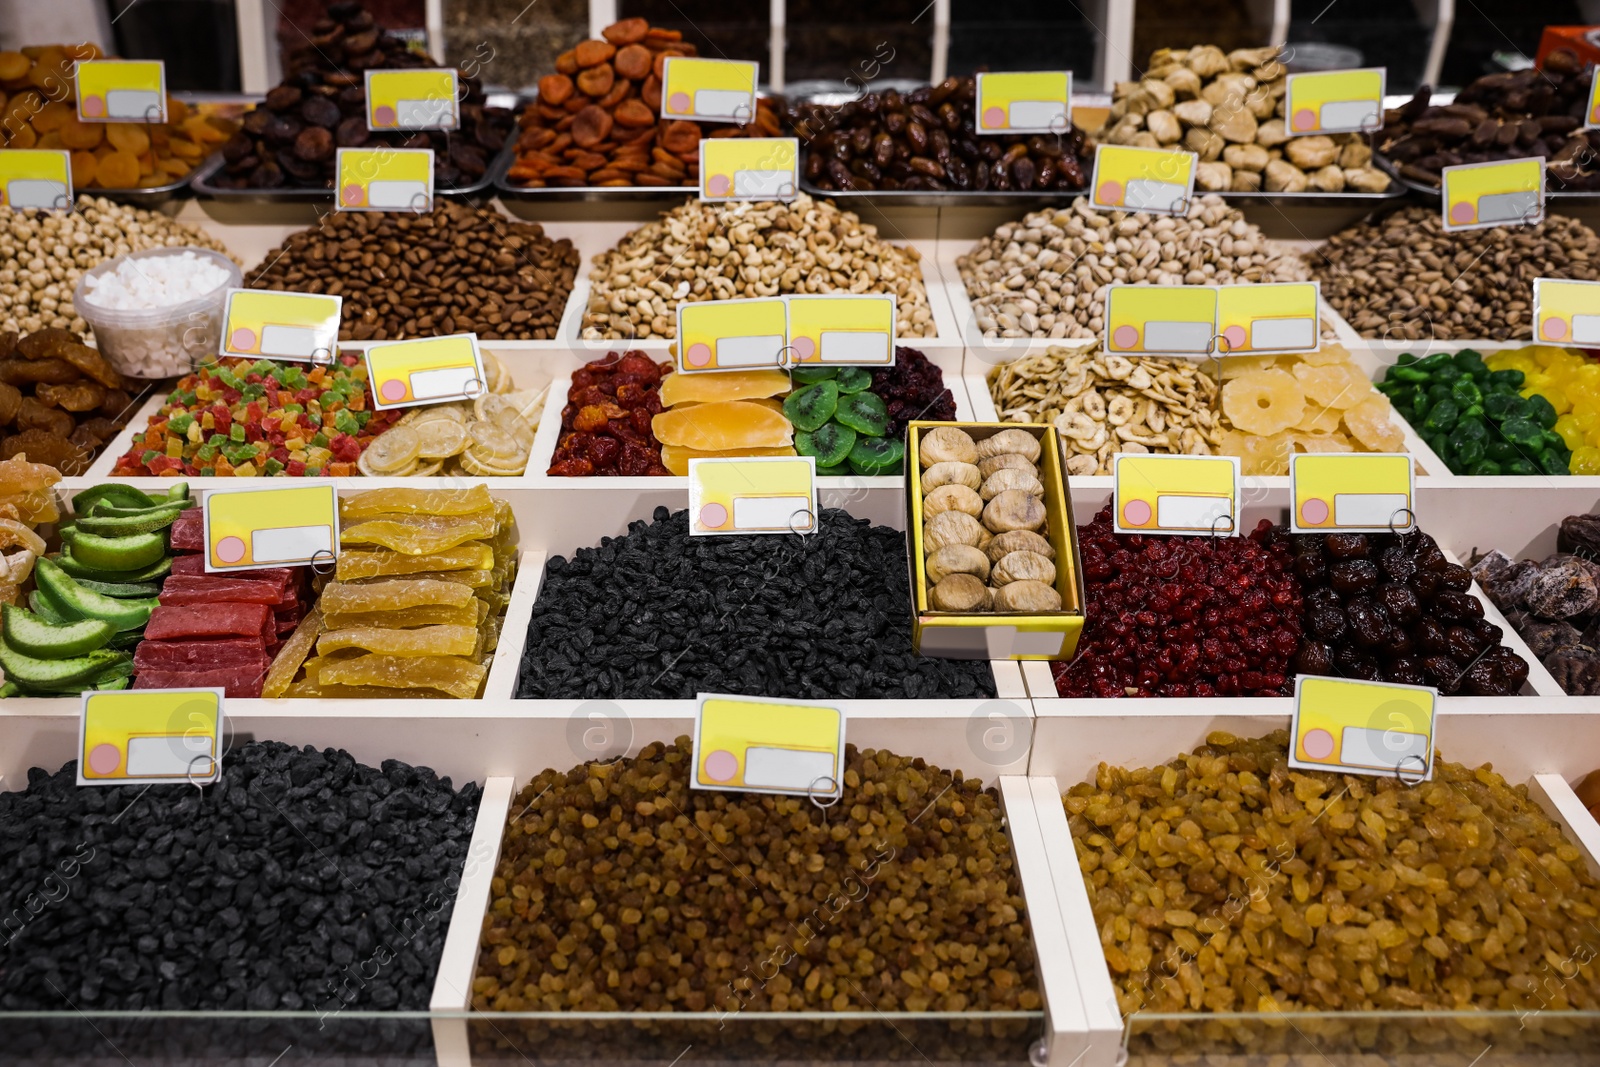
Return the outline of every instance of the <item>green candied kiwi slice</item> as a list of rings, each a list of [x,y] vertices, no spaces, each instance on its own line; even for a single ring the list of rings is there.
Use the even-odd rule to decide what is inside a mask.
[[[783,401],[783,414],[800,431],[815,431],[834,417],[839,401],[839,390],[835,381],[827,380],[808,386],[793,393]]]
[[[175,504],[164,510],[156,509],[139,516],[108,517],[96,514],[83,515],[78,518],[76,526],[82,532],[110,538],[117,538],[163,530],[171,526],[182,510],[179,505]]]
[[[125,653],[98,649],[83,656],[60,659],[42,659],[25,655],[0,642],[0,669],[4,669],[7,679],[26,689],[43,687],[58,688],[81,684],[117,666],[128,658]]]
[[[150,581],[166,576],[172,570],[172,558],[168,555],[146,567],[133,571],[110,571],[86,566],[72,556],[70,545],[64,545],[62,553],[53,559],[64,571],[75,578],[86,578],[104,582],[128,583]]]
[[[857,474],[865,476],[888,475],[899,473],[904,456],[904,446],[901,441],[878,437],[862,437],[857,440],[849,455],[850,468]]]
[[[871,392],[858,392],[840,398],[834,417],[839,423],[869,437],[882,437],[888,430],[888,416],[886,403]]]
[[[800,455],[816,457],[818,469],[843,465],[857,441],[857,436],[855,431],[836,422],[828,422],[814,431],[801,431],[795,435],[795,448]]]
[[[158,603],[155,598],[136,600],[111,598],[82,587],[52,560],[47,558],[38,561],[35,570],[35,579],[38,587],[46,596],[49,603],[64,615],[74,619],[98,619],[108,623],[118,632],[140,629],[145,626]]]
[[[852,472],[848,463],[824,467],[819,465],[816,469],[816,475],[819,477],[828,477],[849,476]]]
[[[857,367],[844,367],[839,370],[836,380],[840,394],[849,394],[861,392],[869,388],[872,383],[872,376],[867,370]]]
[[[167,554],[167,539],[164,531],[139,533],[127,536],[105,537],[81,531],[81,521],[80,530],[72,541],[72,556],[80,563],[94,569],[117,572],[135,570],[152,565]]]
[[[116,631],[110,623],[95,619],[86,619],[64,623],[55,623],[13,604],[0,605],[0,620],[4,627],[4,641],[21,654],[41,659],[61,659],[79,656],[102,647]]]
[[[802,385],[808,385],[832,379],[839,373],[839,368],[830,366],[797,366],[791,368],[790,373],[793,381]]]

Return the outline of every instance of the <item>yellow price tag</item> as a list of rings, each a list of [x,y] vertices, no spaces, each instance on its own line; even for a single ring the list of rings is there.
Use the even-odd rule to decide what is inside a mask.
[[[1107,349],[1116,354],[1205,354],[1212,350],[1217,318],[1217,288],[1204,286],[1152,286],[1112,284],[1107,291],[1105,314],[1105,341]]]
[[[815,486],[816,466],[814,457],[770,457],[694,459],[689,460],[689,510],[692,535],[759,534],[814,533],[818,511]]]
[[[468,333],[441,337],[369,344],[364,353],[376,409],[385,410],[436,403],[473,399],[485,392],[485,376],[476,334]]]
[[[0,149],[0,205],[23,211],[43,210],[68,211],[72,210],[73,196],[69,152],[65,150],[33,149]]]
[[[1037,133],[1065,134],[1070,128],[1070,102],[1071,74],[1067,71],[1042,72],[981,72],[976,75],[976,114],[978,118],[976,132],[980,134]]]
[[[1297,533],[1349,532],[1404,533],[1415,528],[1413,463],[1409,455],[1374,453],[1310,453],[1291,455],[1290,468],[1292,508],[1291,531]]]
[[[1091,183],[1090,206],[1103,210],[1137,211],[1158,214],[1185,215],[1192,200],[1198,161],[1196,153],[1185,151],[1102,144],[1097,146]]]
[[[1240,460],[1236,457],[1140,454],[1119,453],[1113,457],[1114,497],[1114,530],[1119,534],[1232,535],[1238,532],[1240,508],[1239,490]]]
[[[78,119],[87,122],[167,123],[168,117],[164,62],[156,60],[89,60],[76,63],[75,82]]]
[[[227,356],[254,357],[329,364],[337,353],[342,310],[342,296],[245,289],[230,289],[227,293],[220,354]]]
[[[339,513],[335,487],[331,484],[285,487],[212,490],[202,500],[206,572],[226,572],[268,567],[299,566],[335,562],[339,540]]]
[[[1229,285],[1217,287],[1216,333],[1223,354],[1246,354],[1314,352],[1320,347],[1319,317],[1320,282]]]
[[[1374,131],[1382,127],[1386,67],[1291,74],[1287,76],[1285,114],[1289,116],[1288,131],[1291,136]]]
[[[798,193],[798,138],[702,138],[699,143],[700,161],[700,199],[708,201],[793,201]]]
[[[210,784],[220,777],[224,715],[224,691],[219,688],[88,692],[82,694],[77,785],[112,785],[135,781],[150,784]]]
[[[461,85],[453,68],[442,67],[416,70],[367,70],[367,130],[455,130],[461,128]]]
[[[434,164],[432,149],[401,149],[382,147],[373,149],[339,148],[336,154],[337,210],[388,211],[410,211],[421,214],[432,211]]]
[[[1600,344],[1600,282],[1571,281],[1562,279],[1536,278],[1533,284],[1533,319],[1538,324],[1537,337],[1542,342],[1559,346],[1594,347]]]
[[[1289,766],[1299,769],[1379,776],[1392,774],[1409,784],[1432,779],[1434,747],[1433,729],[1438,691],[1428,687],[1301,675],[1297,677]]]
[[[1600,128],[1600,66],[1597,65],[1591,78],[1591,84],[1587,98],[1587,102],[1584,114],[1584,122],[1583,129],[1589,129]]]
[[[791,295],[787,297],[789,353],[793,364],[856,366],[891,366],[895,360],[895,298],[891,295],[841,294],[837,295]]]
[[[1443,228],[1450,232],[1516,225],[1536,225],[1545,218],[1545,160],[1541,157],[1444,167],[1441,172]]]
[[[677,325],[678,370],[684,372],[727,370],[785,366],[787,352],[787,304],[782,297],[696,302],[679,301],[676,313]]]
[[[842,795],[846,718],[841,710],[821,704],[708,694],[700,696],[693,736],[691,785],[694,789],[759,792],[835,801]]]
[[[705,59],[696,57],[668,56],[664,62],[661,95],[661,114],[663,118],[748,124],[755,118],[759,63],[755,62]]]

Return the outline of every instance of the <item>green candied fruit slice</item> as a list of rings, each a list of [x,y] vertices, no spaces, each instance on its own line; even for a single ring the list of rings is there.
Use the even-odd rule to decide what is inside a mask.
[[[1512,368],[1504,370],[1491,372],[1489,378],[1491,385],[1508,387],[1519,390],[1524,384],[1526,375],[1520,370]]]
[[[1423,428],[1434,432],[1445,433],[1453,429],[1459,417],[1459,406],[1448,397],[1437,401],[1429,410],[1423,424]]]
[[[869,392],[858,392],[840,398],[834,417],[836,421],[862,434],[873,437],[881,437],[887,432],[888,424],[887,408],[883,400]]]
[[[1450,361],[1455,368],[1467,374],[1474,374],[1486,368],[1481,354],[1475,350],[1467,349],[1458,352],[1453,355]]]
[[[1536,422],[1525,418],[1513,418],[1505,420],[1499,427],[1500,432],[1505,438],[1521,448],[1540,452],[1545,448],[1544,431]]]
[[[836,422],[828,422],[814,431],[801,431],[796,434],[795,447],[799,455],[816,457],[818,468],[839,466],[844,464],[857,440],[855,431]]]
[[[817,430],[834,417],[839,404],[839,391],[836,383],[829,379],[793,392],[783,403],[783,413],[798,430],[811,432]]]
[[[1525,398],[1529,408],[1529,418],[1537,424],[1544,430],[1549,431],[1554,427],[1558,417],[1556,410],[1547,398],[1540,394],[1534,393]]]
[[[1414,384],[1428,382],[1430,378],[1429,370],[1418,365],[1398,365],[1389,369],[1386,378]]]
[[[904,447],[901,441],[875,437],[858,438],[849,456],[849,464],[856,473],[862,475],[891,475],[899,472],[904,456]]]
[[[1482,392],[1475,381],[1469,377],[1462,377],[1451,385],[1451,398],[1464,408],[1480,403],[1483,398]]]
[[[1513,418],[1525,418],[1531,413],[1531,404],[1515,392],[1491,392],[1483,398],[1483,408],[1486,415],[1497,421]]]
[[[1486,442],[1486,457],[1500,463],[1505,463],[1517,457],[1519,453],[1516,446],[1503,438],[1493,438]]]
[[[1565,475],[1569,474],[1570,453],[1553,449],[1548,449],[1539,456],[1538,465],[1543,473],[1550,475]]]
[[[1464,440],[1454,448],[1451,460],[1453,466],[1466,468],[1484,459],[1486,454],[1484,442],[1475,440]]]
[[[860,367],[846,367],[839,370],[836,380],[840,394],[849,394],[861,392],[869,388],[872,383],[871,373]]]
[[[836,477],[849,476],[852,472],[848,463],[824,467],[819,465],[816,469],[816,475],[819,477]]]
[[[1497,476],[1503,473],[1503,466],[1494,460],[1484,459],[1471,467],[1466,473],[1472,476]]]
[[[1526,458],[1520,457],[1506,464],[1504,473],[1508,475],[1523,476],[1533,476],[1540,473],[1539,467],[1533,462]]]
[[[793,381],[804,385],[808,385],[835,378],[839,372],[839,368],[828,366],[798,366],[791,368],[790,374]]]

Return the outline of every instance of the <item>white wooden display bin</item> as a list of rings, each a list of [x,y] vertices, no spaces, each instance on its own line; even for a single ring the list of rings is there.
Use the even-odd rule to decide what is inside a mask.
[[[1359,1064],[1466,1065],[1481,1059],[1542,1067],[1570,1067],[1591,1062],[1600,1038],[1600,1013],[1550,1010],[1446,1012],[1299,1012],[1283,1015],[1201,1013],[1121,1016],[1061,798],[1074,783],[1092,781],[1099,763],[1130,769],[1159,766],[1199,746],[1213,730],[1248,739],[1289,727],[1289,715],[1260,701],[1234,701],[1229,707],[1181,708],[1173,701],[1128,701],[1086,716],[1040,706],[1029,777],[1050,874],[1057,894],[1088,1026],[1088,1050],[1077,1067],[1160,1067],[1189,1061],[1223,1067],[1345,1067]],[[1487,763],[1512,786],[1527,785],[1530,797],[1563,827],[1565,838],[1581,850],[1591,872],[1600,875],[1600,829],[1570,786],[1600,764],[1600,720],[1594,701],[1530,702],[1521,697],[1447,701],[1436,724],[1439,756],[1474,768]]]
[[[1512,494],[1502,486],[1503,499],[1492,505],[1486,492],[1462,482],[1493,482],[1505,479],[1452,479],[1418,478],[1415,510],[1419,529],[1433,537],[1448,557],[1466,566],[1474,553],[1497,548],[1517,558],[1541,559],[1555,550],[1555,530],[1562,518],[1596,510],[1596,490],[1566,483],[1577,479],[1550,478]],[[1485,617],[1505,631],[1501,642],[1528,662],[1530,672],[1521,693],[1529,710],[1569,698],[1475,581],[1468,591],[1482,603]],[[1262,518],[1286,525],[1291,504],[1288,478],[1247,478],[1243,491],[1243,533],[1251,532]],[[1037,713],[1104,714],[1104,699],[1059,697],[1048,662],[1025,662],[1021,668]],[[1080,523],[1087,524],[1111,498],[1110,478],[1068,478],[1073,509]],[[1288,714],[1292,708],[1291,697],[1219,698],[1163,698],[1170,706],[1212,708],[1243,701],[1246,706]],[[1459,697],[1450,702],[1472,704],[1493,698]],[[1156,698],[1131,698],[1130,703],[1143,704]]]
[[[668,1062],[697,1046],[696,1057],[729,1062],[753,1057],[793,1062],[914,1060],[925,1050],[972,1062],[1031,1063],[1067,1067],[1083,1054],[1085,1021],[1029,783],[973,741],[967,717],[956,708],[909,715],[910,709],[849,710],[848,739],[853,745],[915,755],[998,788],[1014,853],[1029,856],[1023,887],[1045,1006],[1042,1011],[965,1013],[879,1011],[854,1007],[844,1012],[561,1012],[473,1013],[471,1003],[480,942],[510,803],[524,784],[540,770],[635,755],[644,745],[690,734],[693,719],[663,703],[613,721],[608,747],[598,752],[579,736],[588,721],[580,718],[522,718],[516,707],[498,709],[488,718],[450,724],[473,732],[471,737],[439,739],[448,766],[477,759],[488,775],[485,796],[446,941],[430,1007],[440,1067],[462,1067],[518,1061],[518,1051],[538,1047],[543,1057],[559,1061],[602,1056],[612,1063]]]

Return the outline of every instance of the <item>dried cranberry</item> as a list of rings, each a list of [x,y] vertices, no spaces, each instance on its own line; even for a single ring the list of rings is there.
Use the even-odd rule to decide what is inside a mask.
[[[1378,583],[1378,568],[1369,559],[1344,559],[1329,568],[1329,584],[1334,591],[1346,596],[1365,591]]]

